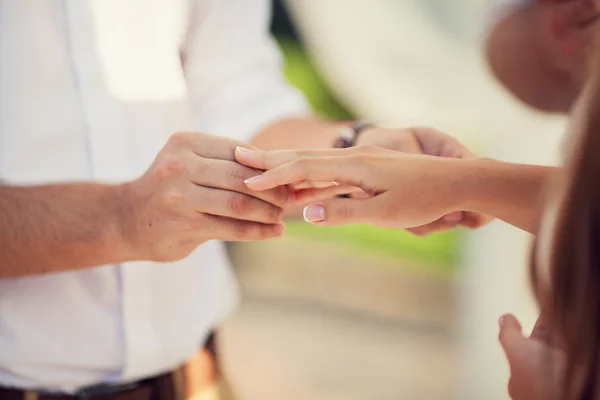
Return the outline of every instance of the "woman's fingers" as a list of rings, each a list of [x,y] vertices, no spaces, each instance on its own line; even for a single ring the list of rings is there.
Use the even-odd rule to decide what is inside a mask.
[[[293,201],[297,203],[307,203],[330,199],[336,196],[358,193],[362,193],[361,189],[347,186],[337,185],[339,186],[332,186],[324,188],[309,188],[297,190],[293,192]]]
[[[368,204],[369,200],[341,199],[337,199],[328,201],[311,204],[304,209],[303,215],[305,220],[311,224],[333,226],[347,224],[368,223],[374,210],[372,204]]]
[[[259,175],[244,181],[249,188],[256,191],[268,190],[278,186],[293,184],[305,181],[336,182],[341,185],[358,187],[364,190],[370,188],[373,184],[368,181],[368,171],[369,167],[364,159],[359,159],[354,156],[336,157],[324,157],[314,158],[301,158],[267,171],[261,175]]]
[[[386,227],[403,228],[411,223],[410,218],[389,218],[389,200],[384,196],[379,197],[372,197],[365,199],[339,198],[315,203],[305,207],[303,214],[305,221],[315,225],[330,226],[335,226],[349,224],[367,224],[375,226]]]
[[[329,188],[333,186],[339,186],[337,183],[333,182],[319,182],[309,181],[306,181],[298,183],[291,185],[290,184],[291,189],[298,191],[298,190],[309,189],[324,189]]]
[[[360,155],[388,153],[393,152],[389,150],[372,146],[358,146],[354,147],[341,149],[308,149],[286,150],[276,150],[272,151],[252,150],[242,147],[237,147],[235,153],[236,160],[243,165],[260,170],[269,170],[294,161],[298,159],[320,157],[340,157],[354,155]]]
[[[301,158],[344,155],[348,153],[345,149],[310,149],[288,150],[260,151],[254,151],[241,147],[237,147],[235,154],[236,160],[242,164],[252,168],[263,170],[268,170]]]

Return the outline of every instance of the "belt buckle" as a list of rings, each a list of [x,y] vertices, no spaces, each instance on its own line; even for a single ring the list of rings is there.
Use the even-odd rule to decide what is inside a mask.
[[[39,400],[39,395],[37,392],[28,390],[24,392],[23,400]]]

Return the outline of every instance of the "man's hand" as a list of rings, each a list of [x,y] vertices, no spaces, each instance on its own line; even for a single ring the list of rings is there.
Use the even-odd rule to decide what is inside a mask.
[[[242,181],[257,174],[256,170],[241,165],[234,161],[234,151],[236,147],[251,147],[245,144],[219,137],[195,133],[178,133],[173,135],[145,174],[139,179],[128,185],[127,196],[128,210],[123,228],[125,237],[139,259],[147,259],[155,261],[170,261],[184,258],[199,245],[207,240],[246,241],[263,240],[280,236],[284,230],[282,222],[283,207],[287,200],[288,188],[277,188],[263,192],[251,192]]]
[[[552,342],[547,328],[540,317],[529,338],[523,335],[521,325],[513,315],[505,315],[500,320],[500,328],[499,339],[507,358],[510,368],[510,379],[508,385],[509,394],[513,400],[542,400],[559,398],[561,388],[560,381],[562,376],[564,363],[564,355]]]
[[[416,127],[404,129],[391,129],[371,128],[365,131],[359,136],[358,145],[375,146],[406,153],[421,154],[439,157],[465,159],[477,157],[472,152],[454,138],[435,129],[427,127]],[[406,229],[417,235],[426,235],[431,233],[445,231],[460,226],[475,228],[482,226],[489,222],[491,218],[481,214],[470,212],[457,211],[446,215],[436,221],[423,226]]]

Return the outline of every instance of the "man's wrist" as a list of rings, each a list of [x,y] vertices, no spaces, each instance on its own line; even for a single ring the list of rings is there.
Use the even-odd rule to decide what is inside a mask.
[[[126,261],[140,260],[141,258],[137,251],[133,238],[133,233],[135,229],[135,213],[131,182],[116,185],[112,185],[107,188],[106,202],[107,218],[107,222],[105,232],[105,241],[109,251],[113,251],[119,260]]]

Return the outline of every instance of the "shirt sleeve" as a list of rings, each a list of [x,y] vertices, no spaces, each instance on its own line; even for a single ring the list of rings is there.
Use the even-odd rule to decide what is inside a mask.
[[[283,118],[310,115],[310,108],[303,95],[288,83],[283,73],[283,57],[276,43],[269,33],[271,14],[271,0],[195,0],[191,9],[191,19],[187,38],[182,49],[182,59],[197,130],[229,137],[248,142],[262,128]]]

